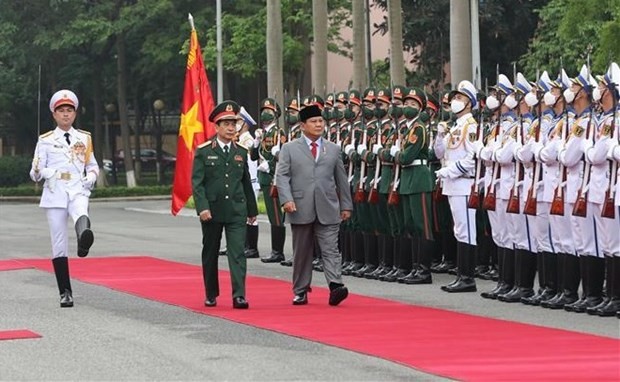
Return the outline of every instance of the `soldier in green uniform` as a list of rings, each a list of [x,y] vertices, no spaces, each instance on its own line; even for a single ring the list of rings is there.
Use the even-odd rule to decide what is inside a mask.
[[[263,193],[266,210],[271,226],[271,241],[272,251],[269,256],[260,259],[265,263],[279,263],[285,260],[284,249],[286,234],[286,229],[284,224],[285,216],[280,204],[273,182],[277,160],[277,154],[280,148],[287,140],[287,135],[285,131],[278,126],[277,121],[281,112],[280,107],[273,98],[266,98],[261,103],[260,116],[261,126],[263,131],[260,144],[258,148],[258,155],[260,162],[258,169],[258,178],[259,184]]]
[[[432,283],[432,277],[430,272],[432,243],[433,238],[432,229],[431,200],[431,193],[433,189],[432,178],[427,164],[428,158],[428,114],[424,112],[426,105],[426,97],[423,91],[417,88],[409,88],[406,93],[404,99],[403,113],[408,127],[406,138],[401,141],[401,146],[391,149],[395,162],[401,165],[401,172],[399,190],[404,209],[405,225],[413,240],[412,253],[412,264],[417,264],[409,274],[397,281],[407,284],[427,284]]]
[[[249,305],[245,298],[246,259],[243,246],[246,233],[246,224],[252,224],[256,219],[257,207],[247,163],[247,150],[233,142],[236,131],[236,124],[239,107],[234,101],[225,101],[217,106],[209,116],[209,121],[216,124],[217,136],[197,147],[193,165],[192,184],[196,210],[200,218],[203,236],[202,261],[203,277],[206,293],[205,307],[216,307],[216,299],[219,295],[218,268],[218,253],[223,229],[226,232],[227,252],[232,286],[233,308],[240,309],[247,309]]]

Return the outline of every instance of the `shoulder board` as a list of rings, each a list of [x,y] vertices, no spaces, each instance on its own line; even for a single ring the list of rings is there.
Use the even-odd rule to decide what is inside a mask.
[[[466,122],[468,124],[476,124],[477,122],[473,117],[469,117]]]
[[[210,140],[207,141],[197,146],[197,148],[202,148],[207,146],[213,142]]]
[[[236,147],[237,148],[247,152],[248,150],[248,148],[240,143],[238,141],[235,145]]]
[[[52,133],[53,135],[53,130],[51,131],[49,131],[39,136],[39,138],[45,138],[51,135]]]
[[[92,134],[88,131],[80,129],[75,129],[79,132],[85,134],[90,135]]]

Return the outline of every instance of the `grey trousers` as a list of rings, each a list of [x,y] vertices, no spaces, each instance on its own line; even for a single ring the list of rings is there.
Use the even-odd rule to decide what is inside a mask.
[[[317,221],[313,223],[307,224],[291,224],[293,244],[293,290],[294,294],[300,294],[306,292],[311,285],[313,268],[312,265],[315,243],[319,245],[322,258],[324,272],[327,283],[335,283],[342,284],[342,260],[338,248],[338,239],[340,224],[336,224],[324,225]]]

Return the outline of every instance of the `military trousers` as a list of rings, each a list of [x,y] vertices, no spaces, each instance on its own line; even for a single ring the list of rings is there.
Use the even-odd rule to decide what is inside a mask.
[[[50,233],[52,248],[52,258],[69,257],[69,248],[68,237],[67,220],[70,216],[74,224],[80,216],[88,215],[88,207],[89,201],[88,197],[81,195],[76,195],[74,199],[69,201],[67,208],[45,208]]]
[[[270,196],[271,185],[261,185],[261,189],[263,193],[265,205],[268,217],[271,225],[280,226],[280,227],[284,226],[285,217],[285,213],[282,209],[279,198],[274,198]]]
[[[433,240],[431,206],[431,197],[430,193],[414,193],[416,194],[401,195],[401,202],[403,203],[404,223],[409,233],[417,237],[422,237],[428,240]]]

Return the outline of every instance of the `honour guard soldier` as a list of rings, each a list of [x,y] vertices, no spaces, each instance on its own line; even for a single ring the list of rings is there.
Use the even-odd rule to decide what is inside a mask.
[[[288,131],[288,141],[301,137],[301,131],[300,127],[299,114],[300,109],[297,98],[292,98],[288,103],[286,110],[286,120]]]
[[[239,107],[234,101],[224,101],[213,110],[208,120],[216,124],[217,136],[197,147],[193,165],[192,184],[196,210],[200,218],[203,236],[202,260],[203,276],[206,293],[205,307],[215,307],[217,303],[216,299],[219,295],[218,268],[218,252],[223,229],[226,235],[227,251],[232,288],[233,309],[247,309],[249,305],[246,299],[245,281],[247,266],[242,244],[246,235],[246,224],[254,224],[258,211],[247,164],[248,152],[233,141]]]
[[[238,141],[239,145],[248,150],[248,167],[255,196],[258,197],[258,193],[260,190],[257,177],[257,161],[252,159],[251,151],[253,147],[255,139],[250,131],[250,127],[256,126],[256,122],[242,105],[239,112],[239,118],[237,124],[237,128],[239,136]],[[259,254],[257,246],[259,233],[258,222],[254,221],[253,223],[247,225],[246,240],[244,252],[246,258],[258,258]]]
[[[476,223],[475,216],[476,210],[467,208],[467,201],[473,181],[474,163],[473,157],[465,146],[466,139],[472,142],[476,141],[477,125],[470,111],[478,107],[476,87],[470,82],[465,80],[460,82],[457,89],[450,93],[451,111],[457,115],[456,124],[448,131],[442,130],[438,132],[438,136],[435,142],[435,152],[438,158],[445,158],[444,167],[436,172],[437,177],[443,180],[443,194],[448,196],[454,220],[454,231],[457,242],[457,258],[458,278],[453,282],[441,288],[447,292],[471,292],[476,291],[476,283],[474,278],[476,239]]]
[[[258,168],[258,178],[261,189],[263,193],[266,210],[271,226],[271,240],[272,252],[268,257],[260,258],[263,263],[279,263],[285,260],[285,256],[283,251],[286,237],[286,229],[284,223],[285,215],[280,206],[275,186],[273,183],[277,160],[277,155],[282,144],[286,142],[287,136],[286,132],[278,127],[277,122],[281,112],[280,107],[272,98],[266,98],[261,102],[260,117],[263,132],[258,150],[260,161]]]
[[[98,176],[99,168],[93,153],[93,145],[90,133],[73,127],[79,102],[77,97],[71,90],[60,90],[53,95],[48,106],[57,125],[55,129],[40,136],[36,146],[30,176],[35,182],[45,181],[39,206],[46,210],[52,245],[52,261],[59,291],[61,307],[73,307],[73,300],[68,261],[69,248],[67,226],[67,218],[71,217],[74,222],[77,236],[77,256],[86,257],[94,239],[88,212],[89,196]]]
[[[395,163],[401,166],[399,190],[404,213],[405,224],[413,242],[411,249],[413,267],[411,273],[397,281],[407,284],[427,284],[432,283],[432,277],[430,272],[432,243],[431,198],[431,193],[433,189],[432,178],[428,164],[428,147],[427,132],[428,114],[424,113],[426,105],[426,96],[421,89],[411,88],[405,90],[403,112],[407,127],[407,131],[399,147],[393,150]]]

